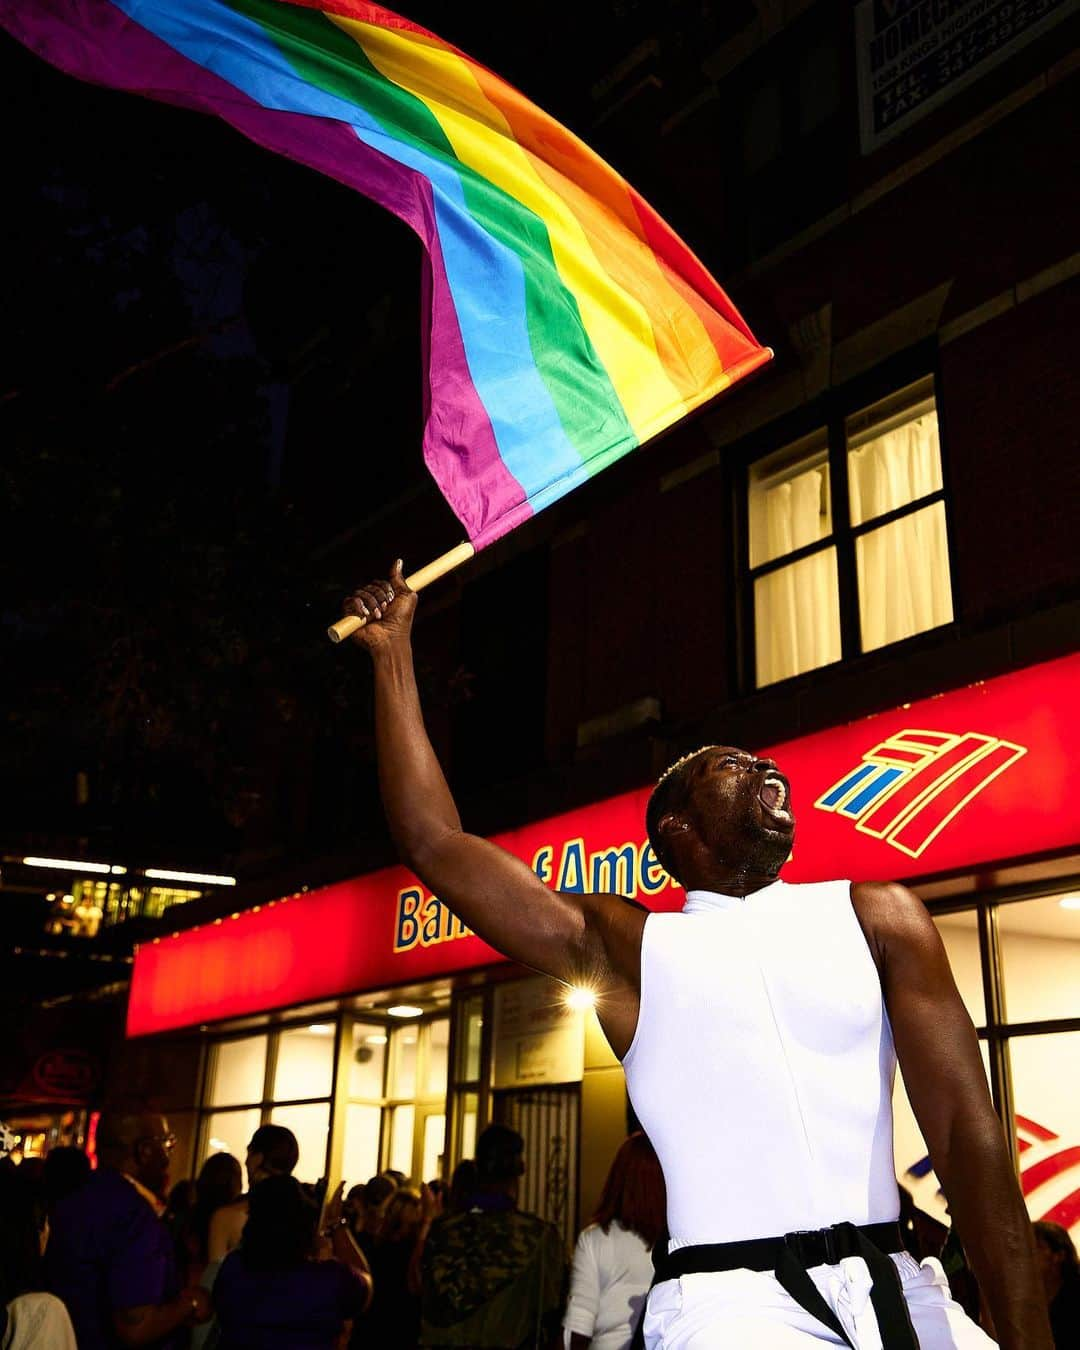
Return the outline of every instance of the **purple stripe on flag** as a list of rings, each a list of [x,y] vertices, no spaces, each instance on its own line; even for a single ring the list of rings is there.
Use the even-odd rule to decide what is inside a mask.
[[[472,380],[435,225],[431,184],[424,176],[397,163],[360,141],[353,129],[340,122],[266,109],[229,83],[182,55],[109,3],[95,4],[82,29],[75,31],[69,25],[70,1],[38,0],[30,7],[0,3],[11,33],[46,60],[77,78],[217,115],[260,146],[311,167],[374,200],[410,225],[428,250],[430,262],[425,281],[431,321],[423,328],[426,369],[424,459],[471,541],[489,542],[532,514],[523,489],[502,461],[492,425]],[[446,423],[445,410],[453,410],[454,426]]]

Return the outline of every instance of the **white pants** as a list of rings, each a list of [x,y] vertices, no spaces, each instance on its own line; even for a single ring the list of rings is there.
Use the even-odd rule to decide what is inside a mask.
[[[743,1270],[691,1274],[656,1285],[649,1298],[643,1327],[647,1350],[811,1350],[816,1346],[842,1346],[844,1342],[791,1298],[772,1273]],[[936,1258],[929,1258],[920,1265],[906,1252],[891,1257],[898,1268],[905,1299],[921,1350],[988,1350],[995,1345],[966,1315],[950,1295],[948,1283]],[[814,1267],[808,1272],[858,1350],[882,1350],[882,1340],[870,1299],[871,1279],[864,1259],[850,1256],[837,1264]]]

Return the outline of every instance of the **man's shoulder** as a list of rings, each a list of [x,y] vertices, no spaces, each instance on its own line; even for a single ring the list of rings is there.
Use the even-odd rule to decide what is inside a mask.
[[[140,1206],[147,1208],[133,1187],[120,1172],[112,1168],[100,1168],[91,1174],[81,1186],[58,1202],[55,1213],[58,1219],[68,1215],[88,1215],[96,1217],[104,1214],[135,1213]]]
[[[870,927],[876,932],[893,936],[917,935],[931,920],[924,904],[912,890],[898,882],[861,881],[850,883],[851,902],[864,928]]]

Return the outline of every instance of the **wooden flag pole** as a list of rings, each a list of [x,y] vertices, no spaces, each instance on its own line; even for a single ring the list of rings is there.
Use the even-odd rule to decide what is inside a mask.
[[[420,569],[412,575],[405,578],[406,583],[411,590],[418,591],[470,560],[475,554],[475,549],[471,542],[465,541]],[[354,614],[341,619],[328,628],[327,634],[332,643],[337,644],[366,625],[367,620]]]

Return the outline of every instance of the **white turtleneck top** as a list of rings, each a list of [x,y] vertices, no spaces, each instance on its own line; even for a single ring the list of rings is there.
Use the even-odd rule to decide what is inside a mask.
[[[692,890],[681,913],[651,913],[643,932],[640,1012],[634,1040],[623,1061],[631,1101],[664,1167],[671,1247],[774,1236],[849,1221],[860,1225],[895,1220],[899,1209],[893,1157],[891,1099],[896,1057],[877,970],[852,904],[849,881],[798,885],[777,881],[745,898]]]

